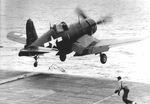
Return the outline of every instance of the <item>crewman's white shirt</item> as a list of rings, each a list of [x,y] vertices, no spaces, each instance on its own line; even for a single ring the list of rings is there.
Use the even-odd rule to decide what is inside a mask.
[[[119,80],[117,86],[116,85],[116,90],[121,90],[123,88],[127,88],[127,85],[124,81],[120,80]]]

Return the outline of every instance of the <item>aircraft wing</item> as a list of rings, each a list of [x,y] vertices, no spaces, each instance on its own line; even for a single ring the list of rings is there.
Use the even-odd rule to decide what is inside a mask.
[[[22,33],[16,32],[12,31],[14,32],[10,32],[7,34],[7,38],[10,40],[18,42],[24,44],[26,43],[26,35]]]
[[[118,40],[116,39],[105,39],[99,40],[93,37],[94,36],[84,35],[75,42],[72,47],[72,50],[76,52],[77,53],[73,56],[79,56],[91,54],[97,54],[101,52],[105,52],[109,50],[112,47],[118,46],[120,45],[127,44],[140,41],[141,40],[142,40],[141,38],[131,39]]]
[[[132,39],[125,39],[121,40],[115,39],[104,39],[99,41],[95,46],[99,46],[97,47],[102,46],[109,46],[109,48],[122,45],[127,44],[128,44],[140,41],[143,39],[140,38],[136,38]]]

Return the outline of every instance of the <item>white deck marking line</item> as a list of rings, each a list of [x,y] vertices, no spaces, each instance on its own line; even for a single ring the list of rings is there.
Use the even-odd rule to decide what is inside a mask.
[[[93,103],[94,104],[98,104],[112,97],[116,95],[117,94],[113,94],[111,95],[106,97],[101,100],[98,101]],[[135,87],[131,87],[130,89],[137,87],[138,86],[133,86]]]
[[[0,85],[8,83],[19,80],[29,77],[34,76],[39,74],[41,73],[26,73],[28,74],[18,75],[18,76],[6,79],[0,81]]]
[[[117,94],[113,94],[111,95],[106,97],[101,100],[98,101],[92,104],[98,104],[112,97],[116,95]]]

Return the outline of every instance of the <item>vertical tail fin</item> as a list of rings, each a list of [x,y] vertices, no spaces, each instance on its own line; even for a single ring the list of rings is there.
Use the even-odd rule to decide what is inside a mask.
[[[32,44],[34,41],[38,39],[38,38],[34,25],[32,20],[30,19],[28,19],[26,25],[26,36],[27,36],[25,48]]]

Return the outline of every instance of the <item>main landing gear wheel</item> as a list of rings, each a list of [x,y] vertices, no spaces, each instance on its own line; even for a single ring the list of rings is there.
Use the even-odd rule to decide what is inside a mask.
[[[66,54],[60,54],[60,56],[59,57],[61,61],[65,61],[66,59]]]
[[[37,67],[38,65],[37,59],[40,57],[36,56],[38,55],[34,56],[35,61],[33,65],[35,66],[33,67]]]
[[[100,54],[100,60],[102,64],[105,64],[107,62],[107,58],[106,54]]]

